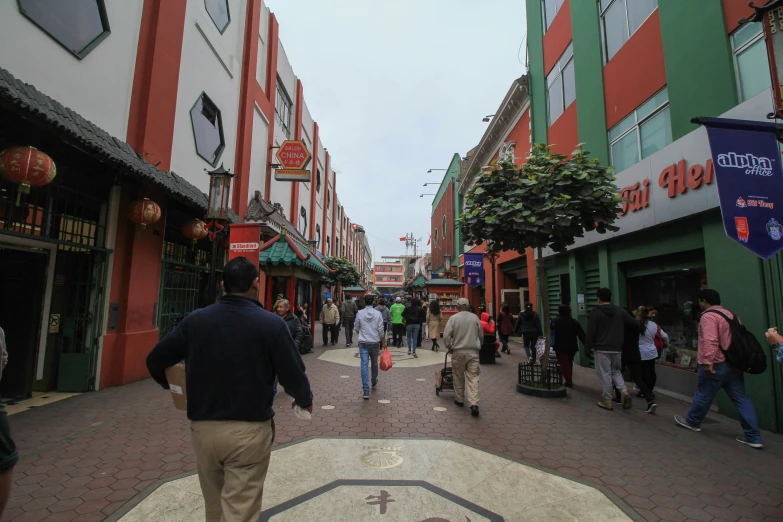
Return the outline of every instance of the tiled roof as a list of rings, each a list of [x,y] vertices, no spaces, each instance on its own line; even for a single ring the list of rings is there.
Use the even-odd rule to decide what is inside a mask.
[[[307,239],[299,233],[294,225],[286,219],[284,215],[280,212],[270,203],[264,200],[261,195],[260,191],[256,191],[254,197],[250,202],[244,218],[246,222],[263,222],[271,228],[279,232],[285,227],[287,232],[294,238],[296,242],[303,244],[307,244]]]
[[[422,286],[426,285],[428,281],[426,277],[421,273],[419,273],[408,281],[404,286]]]
[[[203,210],[207,207],[208,197],[192,184],[173,172],[162,172],[145,160],[125,142],[113,136],[77,113],[39,91],[34,87],[17,79],[8,71],[0,67],[0,103],[29,116],[34,120],[55,132],[65,141],[77,146],[92,155],[118,168],[120,173],[159,186],[182,201]],[[231,211],[232,222],[242,221]]]
[[[342,289],[345,292],[362,292],[367,290],[361,286],[357,285]]]
[[[325,275],[329,273],[329,269],[319,260],[308,252],[303,252],[289,236],[286,231],[261,246],[259,257],[259,266],[270,265],[302,266],[320,274]]]
[[[429,287],[440,286],[463,286],[464,283],[451,279],[432,279],[425,284]]]

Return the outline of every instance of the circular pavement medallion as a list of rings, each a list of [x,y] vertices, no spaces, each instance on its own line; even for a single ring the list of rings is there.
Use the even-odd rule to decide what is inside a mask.
[[[331,405],[325,405],[320,407],[322,408],[320,409],[326,410],[330,410],[335,408],[335,406]]]
[[[433,410],[436,411],[440,412],[447,411],[447,408],[443,407],[433,407]]]
[[[452,439],[386,439],[312,438],[277,447],[273,452],[264,487],[262,509],[259,521],[286,522],[348,522],[376,520],[383,522],[451,522],[569,520],[611,522],[632,520],[627,513],[601,491],[591,486],[468,446]],[[204,505],[197,475],[193,475],[163,483],[149,494],[146,489],[110,518],[128,522],[204,520]]]
[[[391,401],[387,399],[381,399],[377,401],[379,402],[377,403],[384,404],[389,404]]]

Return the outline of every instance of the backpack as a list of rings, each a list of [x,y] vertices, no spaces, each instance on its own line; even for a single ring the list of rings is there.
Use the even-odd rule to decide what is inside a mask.
[[[725,351],[719,344],[719,347],[729,364],[749,374],[761,374],[766,370],[767,362],[766,354],[758,341],[753,334],[748,331],[745,326],[740,323],[736,315],[731,319],[721,312],[714,310],[706,310],[705,313],[710,312],[718,314],[726,320],[730,328],[731,336],[731,344]]]

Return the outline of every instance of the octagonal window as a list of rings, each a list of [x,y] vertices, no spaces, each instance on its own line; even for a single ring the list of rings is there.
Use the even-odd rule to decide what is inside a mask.
[[[220,32],[222,34],[230,23],[230,15],[228,3],[228,0],[204,0],[206,9],[216,27]]]
[[[214,166],[222,154],[225,146],[221,114],[219,109],[205,93],[202,93],[190,112],[196,147],[198,155]]]
[[[78,58],[82,59],[110,34],[108,18],[103,0],[18,0],[20,12]]]

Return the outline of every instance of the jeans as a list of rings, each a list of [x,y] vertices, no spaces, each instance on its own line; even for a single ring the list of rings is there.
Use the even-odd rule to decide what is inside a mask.
[[[419,324],[409,324],[406,329],[408,350],[413,352],[415,355],[417,344],[418,336],[421,325]]]
[[[344,326],[346,330],[345,334],[346,338],[346,343],[351,344],[352,342],[355,322],[355,318],[351,317],[344,320]]]
[[[275,376],[275,378],[273,386],[273,396],[275,396],[276,395],[278,391],[278,387],[279,381],[278,376]]]
[[[647,360],[641,361],[641,376],[644,381],[650,392],[653,392],[657,380],[656,369],[656,363],[655,358],[651,360]]]
[[[704,365],[698,365],[698,388],[686,418],[687,422],[694,427],[700,427],[715,397],[721,388],[725,391],[735,406],[745,435],[748,440],[755,443],[761,443],[761,437],[759,432],[756,412],[752,403],[746,394],[742,371],[732,367],[726,362],[713,365],[715,373],[711,374],[706,371]]]
[[[556,356],[558,363],[561,367],[564,379],[566,385],[570,386],[573,385],[573,362],[574,356],[566,353],[562,353],[556,352]]]
[[[617,352],[609,352],[595,351],[595,368],[601,385],[603,400],[607,402],[611,401],[613,388],[612,381],[621,393],[625,393],[627,390],[621,371],[621,353]]]
[[[373,386],[377,384],[378,379],[380,343],[363,343],[359,342],[359,347],[361,359],[361,372],[363,392],[366,394],[369,393],[368,364],[371,359],[372,364],[371,373]]]
[[[392,323],[393,337],[393,346],[398,347],[402,346],[402,341],[405,331],[405,325],[400,323]]]
[[[537,356],[536,349],[537,336],[534,334],[523,334],[523,346],[526,354],[529,359],[535,361]]]

